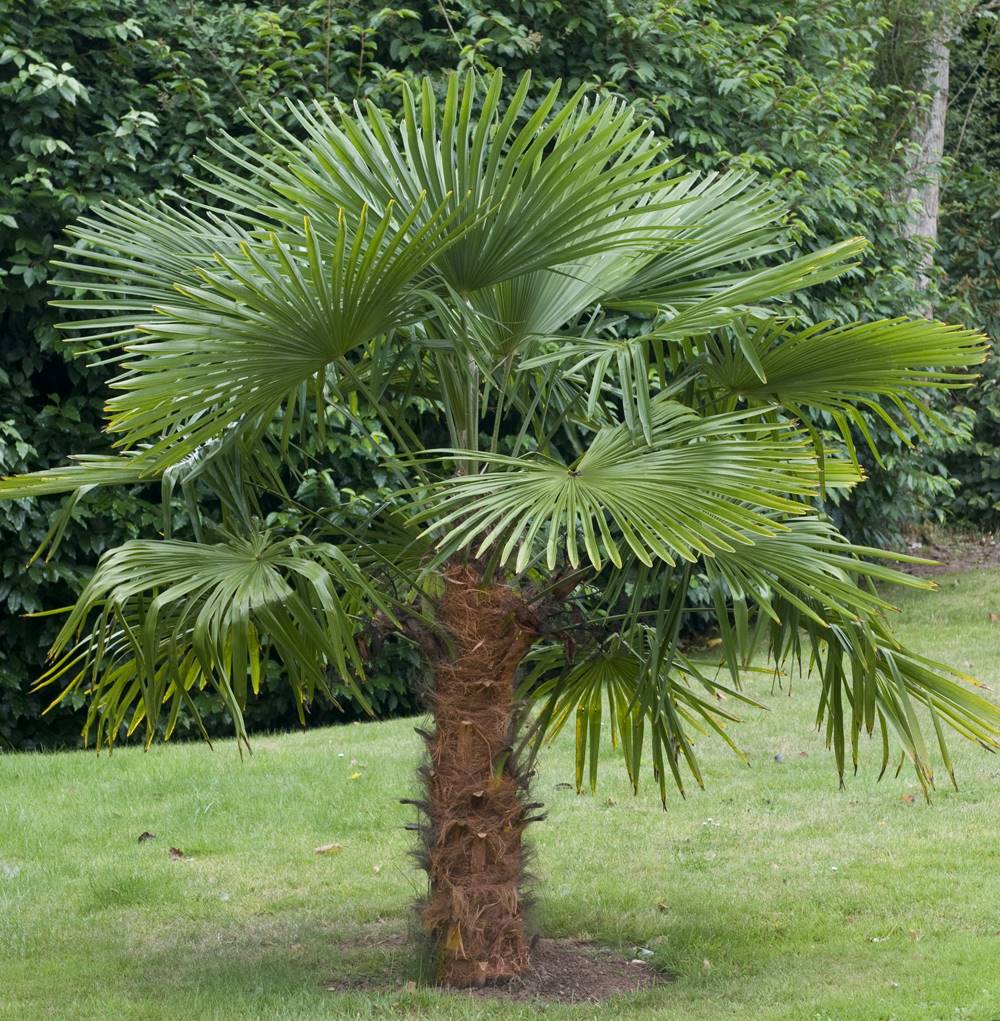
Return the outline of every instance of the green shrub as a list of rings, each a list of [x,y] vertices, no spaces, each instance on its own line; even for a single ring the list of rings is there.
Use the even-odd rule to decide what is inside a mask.
[[[8,396],[0,413],[0,471],[11,472],[61,462],[72,449],[98,449],[99,374],[82,375],[52,328],[50,258],[64,225],[102,196],[139,196],[184,187],[209,134],[244,131],[238,108],[264,106],[281,119],[286,100],[369,97],[391,106],[400,78],[454,66],[506,67],[509,82],[528,67],[542,80],[591,81],[633,99],[696,169],[751,168],[775,185],[794,208],[788,239],[796,249],[809,249],[855,233],[876,239],[876,251],[850,281],[814,291],[798,311],[806,319],[877,317],[914,308],[913,271],[919,252],[899,239],[901,163],[906,140],[895,120],[902,90],[881,78],[876,62],[887,25],[880,3],[832,0],[725,2],[721,0],[639,1],[626,6],[606,0],[512,0],[483,6],[467,0],[410,3],[399,7],[314,1],[284,6],[200,0],[51,0],[7,8],[0,18],[0,116],[10,143],[0,154],[0,259],[5,338],[0,360],[0,383]],[[20,746],[75,741],[80,720],[71,705],[40,721],[41,700],[27,689],[41,667],[52,629],[20,620],[20,613],[71,602],[97,553],[126,537],[156,528],[155,507],[141,494],[92,496],[80,504],[54,561],[24,567],[50,524],[27,503],[0,510],[0,541],[5,549],[0,587],[0,740]],[[892,476],[871,488],[884,497],[840,508],[844,527],[858,537],[869,535],[891,507],[917,518],[940,500],[939,463],[932,451],[907,453],[911,497],[901,500]],[[348,439],[341,475],[308,484],[335,493],[339,486],[385,491],[374,461]],[[282,718],[283,709],[260,706],[261,722]],[[385,698],[401,697],[391,682]]]
[[[952,93],[947,130],[947,146],[951,157],[942,197],[939,261],[946,275],[944,315],[965,320],[996,338],[1000,337],[1000,46],[1000,21],[995,10],[983,9],[969,23],[952,49]],[[995,352],[984,369],[984,380],[978,388],[959,395],[964,404],[955,406],[973,417],[972,442],[946,457],[944,463],[959,485],[948,511],[957,518],[980,529],[1000,530],[1000,359]]]

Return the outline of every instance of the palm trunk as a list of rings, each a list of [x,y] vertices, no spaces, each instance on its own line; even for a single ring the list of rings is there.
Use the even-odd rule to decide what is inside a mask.
[[[516,670],[537,636],[537,622],[530,608],[510,587],[483,583],[481,574],[471,565],[453,565],[444,572],[446,589],[440,605],[439,620],[450,636],[452,649],[435,664],[434,731],[426,736],[430,760],[424,770],[426,786],[426,865],[431,887],[422,918],[435,946],[437,981],[451,987],[470,987],[513,977],[525,969],[529,958],[522,899],[523,854],[522,839],[528,809],[523,798],[525,783],[511,760]]]

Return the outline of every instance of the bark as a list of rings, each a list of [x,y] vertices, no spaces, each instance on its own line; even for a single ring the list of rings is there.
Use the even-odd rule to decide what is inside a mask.
[[[430,894],[423,908],[423,922],[435,945],[437,980],[446,986],[469,987],[510,978],[523,971],[529,963],[529,944],[525,931],[522,888],[524,859],[522,838],[531,808],[524,801],[525,782],[511,758],[516,670],[537,636],[537,621],[529,606],[511,589],[498,584],[484,585],[479,571],[470,565],[454,565],[445,570],[445,590],[437,617],[451,638],[452,650],[435,664],[434,731],[425,736],[430,756],[423,772],[426,788],[425,866],[429,876]]]
[[[950,60],[949,44],[951,33],[950,19],[942,15],[934,26],[928,43],[923,88],[931,97],[925,116],[915,130],[915,141],[920,145],[911,167],[912,175],[923,182],[909,190],[908,199],[918,207],[905,231],[906,237],[927,239],[936,245],[938,233],[941,164],[944,153],[945,126],[948,104]],[[917,283],[920,290],[926,292],[934,257],[932,247],[922,256],[917,272]],[[929,300],[922,312],[929,318],[934,314]]]

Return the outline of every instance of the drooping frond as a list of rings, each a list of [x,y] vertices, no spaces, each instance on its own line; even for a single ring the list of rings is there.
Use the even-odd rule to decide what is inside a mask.
[[[721,553],[705,564],[720,630],[722,658],[736,684],[755,654],[766,651],[777,669],[814,669],[822,683],[817,725],[824,726],[843,779],[846,739],[850,741],[855,769],[859,761],[859,737],[880,726],[884,772],[894,735],[925,788],[933,784],[933,769],[918,710],[926,711],[946,766],[951,769],[942,723],[990,748],[1000,749],[1000,708],[969,689],[979,683],[968,675],[913,652],[893,636],[886,617],[894,608],[884,589],[892,584],[915,588],[934,588],[930,582],[900,572],[878,561],[921,562],[916,558],[847,543],[825,519],[813,517],[790,521],[788,530]]]
[[[825,730],[828,746],[832,746],[839,775],[843,780],[848,743],[855,771],[859,762],[859,742],[862,734],[872,735],[878,725],[882,749],[882,773],[889,766],[893,738],[897,741],[926,792],[934,785],[934,769],[924,731],[929,725],[951,782],[957,784],[944,732],[945,726],[991,751],[1000,750],[1000,707],[973,690],[981,685],[975,678],[937,661],[917,654],[898,641],[881,618],[843,620],[832,614],[822,625],[788,605],[779,610],[780,623],[771,623],[770,646],[778,664],[800,661],[804,643],[809,665],[814,667],[822,685],[816,725]]]
[[[777,618],[771,601],[781,597],[818,622],[822,621],[796,593],[808,593],[810,601],[845,618],[856,618],[893,608],[892,604],[868,583],[873,581],[917,588],[933,588],[931,583],[878,562],[884,560],[920,564],[919,558],[848,543],[826,518],[811,516],[786,521],[786,529],[773,535],[754,537],[753,541],[719,553],[705,565],[710,581],[723,580],[731,598],[750,598],[769,618]]]
[[[300,536],[274,538],[264,530],[241,537],[227,536],[210,545],[172,540],[132,541],[106,553],[53,643],[51,666],[39,684],[64,683],[62,698],[73,691],[90,695],[88,729],[96,727],[98,745],[114,743],[123,725],[129,733],[144,724],[148,743],[164,717],[168,737],[183,706],[199,719],[192,695],[208,685],[221,695],[243,739],[242,709],[249,689],[258,690],[267,658],[272,652],[280,661],[300,705],[310,702],[317,691],[329,693],[333,682],[345,685],[363,706],[367,702],[358,682],[363,674],[352,615],[364,607],[376,607],[391,615],[391,609],[358,569],[337,547]]]
[[[673,647],[667,662],[661,655],[654,629],[642,627],[631,642],[617,638],[574,663],[567,662],[563,646],[548,646],[532,654],[521,691],[537,707],[526,728],[525,743],[536,751],[542,743],[553,740],[572,719],[576,730],[576,786],[581,791],[586,778],[592,791],[597,787],[601,734],[608,731],[612,745],[620,749],[633,789],[638,791],[644,755],[649,755],[664,806],[666,802],[668,775],[683,796],[684,790],[682,767],[686,767],[700,787],[704,785],[694,746],[694,736],[715,733],[740,757],[746,759],[726,729],[740,718],[720,703],[719,696],[759,709],[765,708],[755,700],[709,676],[711,672]]]

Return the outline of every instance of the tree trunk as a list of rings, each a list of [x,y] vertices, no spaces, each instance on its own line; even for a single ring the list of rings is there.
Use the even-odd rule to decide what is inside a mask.
[[[472,565],[453,565],[445,570],[445,591],[440,604],[439,621],[451,639],[452,649],[435,663],[434,730],[425,736],[430,759],[424,769],[427,823],[424,834],[430,890],[422,918],[435,946],[437,981],[451,987],[469,987],[510,978],[522,972],[529,962],[529,945],[525,931],[522,894],[523,860],[522,837],[529,809],[522,798],[526,783],[511,758],[516,670],[537,636],[537,621],[529,606],[508,586],[483,583],[481,573]]]
[[[905,231],[906,237],[926,239],[933,243],[937,242],[940,201],[941,162],[944,154],[945,125],[948,105],[950,60],[949,44],[951,35],[951,21],[943,12],[934,25],[927,46],[923,88],[930,96],[930,102],[922,122],[915,128],[914,141],[920,146],[911,165],[913,176],[923,181],[910,190],[907,198],[918,206]],[[926,293],[933,264],[933,249],[929,249],[922,257],[917,272],[917,283],[920,290]],[[930,319],[933,315],[933,308],[929,300],[921,311]]]

